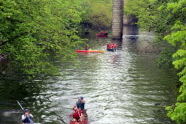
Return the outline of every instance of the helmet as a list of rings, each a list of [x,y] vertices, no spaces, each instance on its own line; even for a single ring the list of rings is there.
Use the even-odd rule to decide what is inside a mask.
[[[29,112],[30,112],[29,109],[24,109],[24,113]]]

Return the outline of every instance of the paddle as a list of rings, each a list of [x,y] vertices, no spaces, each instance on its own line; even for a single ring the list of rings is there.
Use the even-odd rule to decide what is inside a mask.
[[[20,103],[21,102],[17,101],[18,104],[23,111],[24,111],[24,109]]]
[[[56,115],[58,116],[59,120],[65,124],[67,124],[62,118],[62,117],[57,114]],[[23,111],[24,111],[24,109],[20,103],[21,102],[17,101],[18,104]],[[29,119],[31,123],[32,124],[34,124],[32,120],[30,119]]]
[[[24,112],[25,109],[24,109],[18,100],[17,101],[18,105],[19,105],[23,112]],[[33,120],[29,118],[28,118],[30,122],[30,124],[34,124]]]

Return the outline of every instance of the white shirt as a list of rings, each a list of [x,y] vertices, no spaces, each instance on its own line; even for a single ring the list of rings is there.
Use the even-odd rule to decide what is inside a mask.
[[[33,118],[33,116],[34,115],[30,114],[26,116],[24,113],[22,116],[22,121],[26,119],[27,116]]]

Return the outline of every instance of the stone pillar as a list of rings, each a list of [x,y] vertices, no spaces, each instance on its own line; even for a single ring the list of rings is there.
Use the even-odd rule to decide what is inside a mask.
[[[113,7],[112,22],[112,39],[120,40],[122,39],[123,25],[123,3],[124,5],[123,0],[113,0]]]

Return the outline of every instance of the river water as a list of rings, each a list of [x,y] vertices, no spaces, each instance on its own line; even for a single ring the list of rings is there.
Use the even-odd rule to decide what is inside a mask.
[[[123,42],[116,52],[107,52],[100,54],[95,53],[87,54],[79,54],[75,61],[68,61],[60,65],[60,76],[40,78],[33,80],[16,79],[8,77],[9,78],[2,78],[0,82],[0,108],[1,112],[0,117],[0,124],[13,124],[18,118],[20,116],[19,107],[14,100],[20,100],[24,107],[30,108],[35,117],[36,122],[44,124],[59,124],[61,123],[57,115],[59,115],[66,121],[68,121],[68,116],[71,112],[71,109],[79,96],[83,96],[86,101],[86,107],[89,118],[90,124],[166,124],[175,124],[166,117],[166,113],[164,109],[165,105],[170,105],[175,102],[176,96],[176,88],[175,84],[176,80],[175,74],[157,67],[156,60],[157,55],[150,53],[142,53],[137,50],[137,42],[144,42],[139,34],[136,38],[125,37]],[[95,48],[105,50],[106,44],[109,40],[104,40],[102,39],[94,42],[102,46],[95,46]],[[151,38],[151,36],[146,36],[147,40]]]

